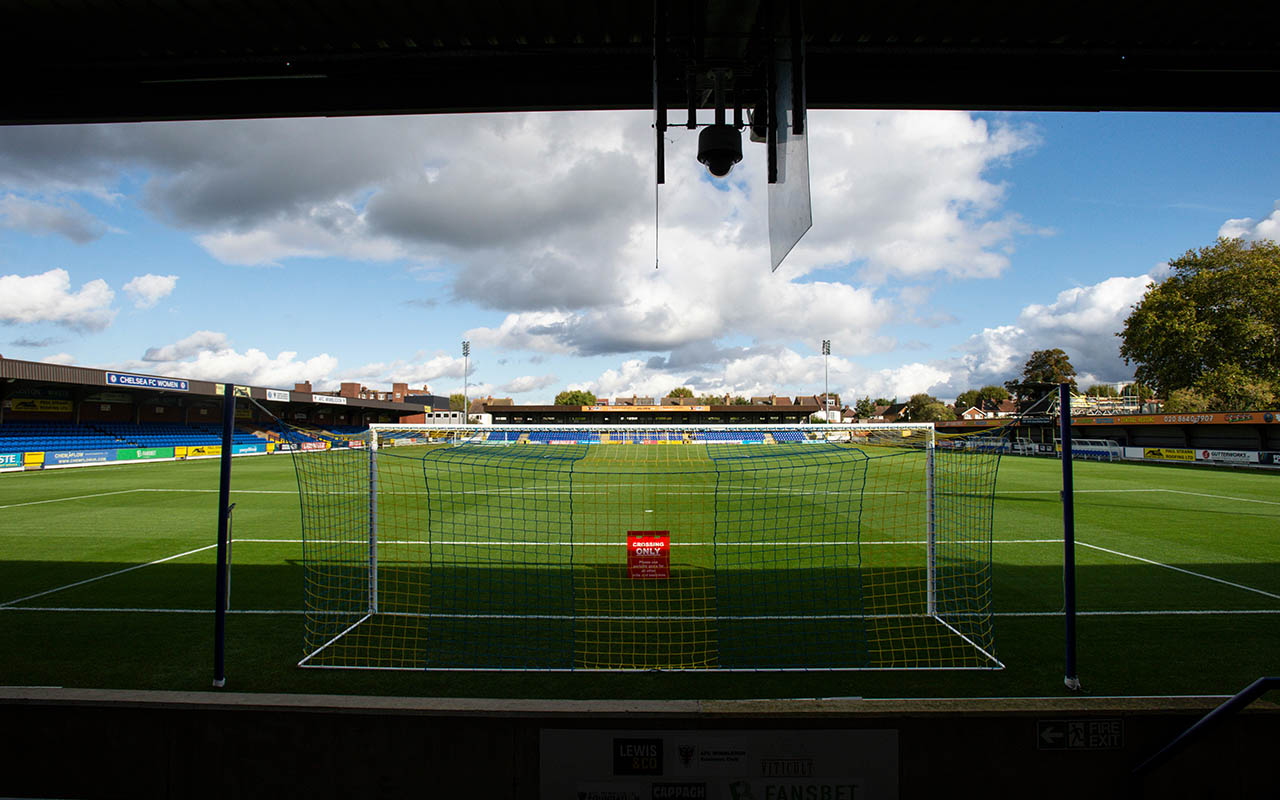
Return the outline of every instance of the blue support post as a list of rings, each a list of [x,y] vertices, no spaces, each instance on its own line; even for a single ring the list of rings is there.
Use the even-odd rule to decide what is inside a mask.
[[[219,688],[225,686],[225,627],[228,597],[227,589],[228,567],[228,542],[230,507],[229,499],[231,474],[232,439],[236,404],[234,384],[224,384],[224,400],[219,492],[215,611],[214,674],[213,686]]]
[[[1078,691],[1080,687],[1076,662],[1076,597],[1072,447],[1070,385],[1062,382],[1059,386],[1059,416],[1062,470],[1062,489],[1061,496],[1063,508],[1064,573],[1063,578],[1065,627],[1065,669],[1064,686],[1073,691]]]

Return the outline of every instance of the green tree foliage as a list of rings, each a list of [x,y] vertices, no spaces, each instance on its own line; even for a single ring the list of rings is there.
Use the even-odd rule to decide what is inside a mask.
[[[465,405],[466,399],[462,393],[455,393],[450,395],[450,410],[461,412],[466,411]]]
[[[894,405],[898,402],[896,398],[891,399],[887,399],[882,397],[877,399],[873,402],[877,406],[889,406]]]
[[[694,394],[691,388],[682,386],[681,387],[677,387],[671,390],[666,396],[676,398],[693,398]]]
[[[1280,245],[1269,240],[1247,243],[1241,240],[1220,238],[1212,246],[1190,251],[1170,262],[1171,275],[1149,288],[1124,323],[1120,353],[1127,363],[1136,364],[1135,378],[1176,404],[1205,400],[1213,410],[1245,409],[1274,404],[1280,387]]]
[[[1120,396],[1120,393],[1113,384],[1093,384],[1086,391],[1086,395],[1092,397],[1115,398]]]
[[[978,390],[979,407],[985,410],[994,410],[998,408],[1001,403],[1011,399],[1010,392],[1001,386],[995,385],[987,385]]]
[[[750,400],[744,396],[738,395],[732,398],[730,405],[750,405]]]
[[[956,418],[956,414],[951,408],[934,397],[925,393],[919,393],[912,396],[908,401],[901,418],[906,421],[917,422],[940,421],[952,420]]]
[[[725,405],[725,396],[709,395],[705,395],[698,398],[697,401],[699,405]]]
[[[596,401],[596,396],[592,392],[585,390],[565,390],[555,396],[554,405],[581,406],[595,405]]]
[[[957,398],[954,406],[958,415],[971,407],[976,407],[982,410],[992,411],[998,409],[1001,402],[1009,400],[1011,396],[1008,390],[1003,387],[995,385],[988,385],[976,390],[969,390],[960,394]]]
[[[956,413],[960,414],[970,408],[978,405],[979,401],[979,391],[971,389],[961,393],[957,397],[954,406]]]
[[[856,416],[861,419],[868,419],[874,416],[875,404],[868,395],[856,401],[854,411]]]
[[[1059,348],[1034,351],[1029,357],[1024,367],[1021,379],[1006,382],[1004,386],[1017,399],[1020,410],[1025,410],[1029,405],[1052,391],[1051,386],[1067,382],[1073,392],[1078,388],[1075,380],[1076,370],[1071,364],[1068,355]]]

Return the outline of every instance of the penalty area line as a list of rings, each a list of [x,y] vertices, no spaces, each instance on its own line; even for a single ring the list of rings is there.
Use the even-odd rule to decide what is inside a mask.
[[[1246,585],[1230,581],[1150,559],[1095,545],[1077,539],[1076,543],[1085,547],[1156,566],[1258,594],[1273,599],[1280,600],[1280,595]]]
[[[145,567],[163,563],[208,550],[217,546],[215,543],[181,553],[139,564],[65,585],[12,600],[0,604],[0,609],[6,609],[16,604],[90,583],[131,572]]]

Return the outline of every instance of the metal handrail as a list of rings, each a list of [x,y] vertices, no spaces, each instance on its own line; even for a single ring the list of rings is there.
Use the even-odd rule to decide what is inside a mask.
[[[1280,689],[1280,677],[1261,677],[1227,700],[1202,718],[1164,747],[1132,770],[1132,777],[1136,783],[1153,770],[1165,763],[1194,740],[1202,736],[1208,730],[1244,708],[1267,692],[1273,689]]]

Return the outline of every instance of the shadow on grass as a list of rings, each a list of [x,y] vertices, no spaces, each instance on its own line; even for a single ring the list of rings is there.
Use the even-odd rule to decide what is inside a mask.
[[[996,617],[995,631],[998,654],[1008,667],[1003,671],[929,672],[675,672],[625,674],[510,672],[379,672],[297,669],[303,652],[304,619],[296,611],[302,596],[302,568],[286,565],[239,565],[234,571],[227,662],[231,688],[248,691],[535,697],[632,697],[636,698],[846,696],[1060,696],[1063,646],[1061,616]],[[23,604],[27,607],[197,609],[198,613],[0,610],[0,684],[195,690],[209,688],[212,661],[213,619],[212,608],[213,565],[161,564],[52,594]],[[1080,674],[1087,689],[1098,694],[1228,693],[1280,664],[1280,647],[1274,614],[1083,616],[1079,622]],[[1081,610],[1280,609],[1280,602],[1151,565],[1085,565],[1078,568]],[[1055,612],[1061,604],[1061,571],[1055,566],[995,565],[997,611]],[[1177,566],[1255,587],[1275,587],[1280,565],[1270,564],[1181,564]],[[881,589],[919,584],[918,570],[900,568],[875,571]],[[0,585],[11,586],[13,578],[58,565],[1,562]],[[109,573],[132,565],[65,563],[63,576]],[[828,643],[821,630],[807,630],[805,647],[816,653]],[[518,649],[529,636],[527,624],[511,627],[509,645]],[[454,631],[457,640],[494,634],[483,626]],[[751,579],[757,587],[783,580],[765,570]],[[752,634],[759,640],[778,634],[761,623]],[[874,576],[862,575],[865,588]]]

